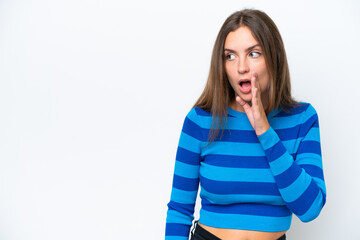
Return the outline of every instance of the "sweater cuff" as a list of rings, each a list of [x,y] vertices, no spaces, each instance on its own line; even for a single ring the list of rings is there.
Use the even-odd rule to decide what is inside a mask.
[[[267,131],[260,135],[258,137],[259,140],[264,149],[265,150],[266,150],[272,147],[278,142],[280,141],[280,139],[277,134],[273,129],[271,126],[270,127]]]

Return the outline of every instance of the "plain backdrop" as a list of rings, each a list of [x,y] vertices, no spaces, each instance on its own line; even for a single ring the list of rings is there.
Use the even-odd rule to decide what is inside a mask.
[[[328,195],[326,204],[320,216],[312,222],[303,224],[294,215],[292,227],[287,235],[290,240],[360,239],[359,226],[359,185],[360,179],[359,137],[360,3],[356,0],[328,1],[204,1],[161,1],[69,0],[57,1],[35,0],[0,0],[0,240],[115,239],[163,239],[167,206],[170,195],[177,144],[184,118],[202,91],[207,78],[212,48],[217,34],[225,19],[233,12],[248,7],[263,10],[275,21],[282,35],[286,47],[292,80],[293,94],[297,100],[311,102],[319,114],[324,168]]]

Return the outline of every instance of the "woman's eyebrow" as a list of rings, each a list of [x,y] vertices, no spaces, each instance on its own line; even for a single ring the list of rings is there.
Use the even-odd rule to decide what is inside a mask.
[[[249,51],[256,47],[260,46],[260,44],[256,44],[246,49],[246,51]]]
[[[251,46],[246,49],[246,52],[250,51],[254,48],[260,46],[260,44],[256,44],[252,46]],[[233,53],[237,53],[235,50],[224,48],[224,51],[232,52]]]
[[[235,50],[227,49],[225,47],[224,51],[232,52],[233,53],[237,53]]]

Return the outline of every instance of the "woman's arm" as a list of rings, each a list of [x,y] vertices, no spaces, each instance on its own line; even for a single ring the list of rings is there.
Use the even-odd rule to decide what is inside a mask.
[[[198,190],[199,180],[200,155],[203,137],[201,130],[197,123],[199,120],[195,108],[193,108],[186,117],[183,126],[176,155],[175,168],[173,179],[172,189],[170,201],[168,204],[166,223],[165,239],[170,240],[184,240],[188,239],[191,226],[194,218],[193,214]]]
[[[304,113],[304,122],[301,126],[299,134],[302,138],[295,156],[291,155],[280,140],[279,136],[271,127],[264,133],[258,137],[259,140],[263,147],[271,169],[281,195],[290,210],[299,217],[300,221],[307,222],[316,218],[319,214],[326,201],[326,191],[323,173],[320,140],[318,117],[314,108],[309,104],[307,109]]]
[[[253,127],[264,150],[276,182],[280,192],[289,209],[300,218],[304,223],[312,220],[318,216],[326,200],[326,191],[323,174],[320,140],[318,117],[315,110],[310,104],[304,114],[304,120],[299,133],[302,138],[297,151],[294,157],[288,152],[275,131],[269,125],[261,100],[261,95],[258,82],[257,81],[255,72],[252,75],[252,102],[251,106],[239,97],[236,98],[237,102],[244,108],[249,120]]]

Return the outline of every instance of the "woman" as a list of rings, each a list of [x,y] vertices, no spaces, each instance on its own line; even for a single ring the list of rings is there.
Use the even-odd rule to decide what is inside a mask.
[[[234,13],[224,23],[217,37],[213,51],[209,76],[205,89],[195,105],[185,118],[177,152],[171,197],[168,207],[166,229],[166,239],[188,239],[190,228],[192,223],[199,182],[201,187],[200,195],[201,201],[200,219],[194,223],[191,239],[256,240],[267,240],[286,239],[285,233],[290,227],[293,213],[305,223],[317,217],[325,203],[326,193],[322,167],[318,118],[315,109],[308,103],[296,102],[291,95],[289,70],[282,40],[276,25],[263,11],[245,9]]]

